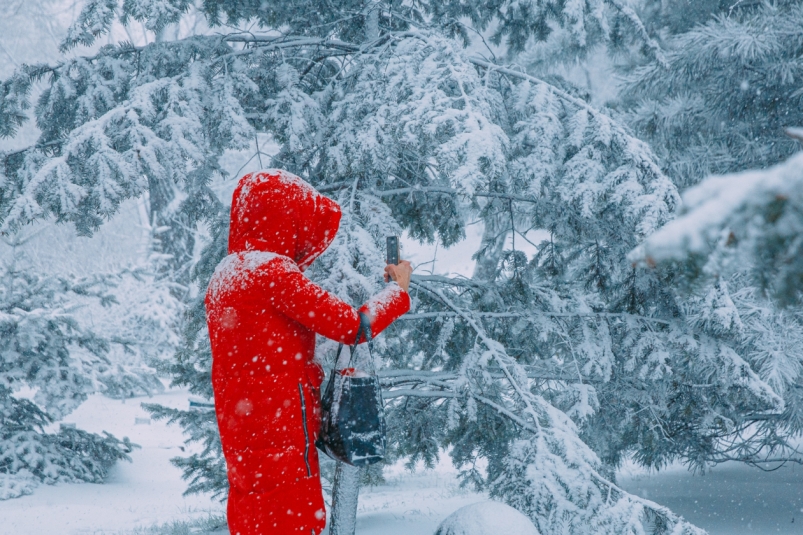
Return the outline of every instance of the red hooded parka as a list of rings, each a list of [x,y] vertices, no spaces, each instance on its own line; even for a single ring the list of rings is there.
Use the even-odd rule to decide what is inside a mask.
[[[338,228],[341,215],[339,206],[296,176],[278,169],[244,175],[233,195],[228,255],[218,266],[206,293],[206,308],[213,360],[212,373],[216,412],[229,479],[228,522],[231,535],[259,535],[320,534],[326,523],[315,442],[320,424],[320,387],[324,373],[314,359],[315,333],[346,344],[354,343],[359,323],[358,311],[320,288],[303,275],[303,271],[330,245]],[[409,295],[393,283],[359,309],[369,316],[374,336],[409,309]]]

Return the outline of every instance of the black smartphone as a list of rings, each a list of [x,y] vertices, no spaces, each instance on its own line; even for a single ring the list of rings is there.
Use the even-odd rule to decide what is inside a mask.
[[[397,265],[400,259],[399,256],[399,240],[398,236],[387,236],[387,253],[386,260],[387,264],[392,264]]]

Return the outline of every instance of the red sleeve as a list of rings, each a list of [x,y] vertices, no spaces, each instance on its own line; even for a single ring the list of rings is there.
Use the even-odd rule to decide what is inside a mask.
[[[371,321],[371,336],[375,337],[391,324],[391,323],[410,310],[410,303],[409,294],[402,289],[394,282],[389,284],[380,292],[368,300],[358,311],[367,314]]]
[[[357,310],[311,281],[291,262],[287,261],[280,275],[269,289],[272,303],[275,309],[315,332],[330,339],[347,344],[353,343],[359,324],[359,315]],[[362,306],[359,311],[367,314],[371,320],[371,333],[374,338],[396,319],[408,311],[410,306],[409,295],[393,282]]]

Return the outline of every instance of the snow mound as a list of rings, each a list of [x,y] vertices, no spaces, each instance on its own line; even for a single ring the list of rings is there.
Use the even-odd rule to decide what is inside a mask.
[[[23,469],[18,474],[10,474],[0,473],[0,500],[6,500],[30,494],[32,493],[37,484],[32,475],[27,470]]]
[[[529,518],[510,506],[499,502],[485,501],[463,507],[454,512],[441,523],[435,535],[539,535],[538,531]]]

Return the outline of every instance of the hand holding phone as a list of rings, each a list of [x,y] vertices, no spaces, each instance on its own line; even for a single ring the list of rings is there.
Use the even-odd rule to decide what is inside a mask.
[[[387,242],[386,264],[391,265],[397,265],[400,259],[399,254],[399,240],[398,236],[388,236],[386,240]]]
[[[387,264],[384,276],[385,282],[390,282],[391,279],[397,283],[404,291],[408,291],[410,279],[412,272],[412,267],[408,261],[400,259],[399,244],[399,240],[397,236],[389,236],[387,239],[387,251],[386,260]]]

